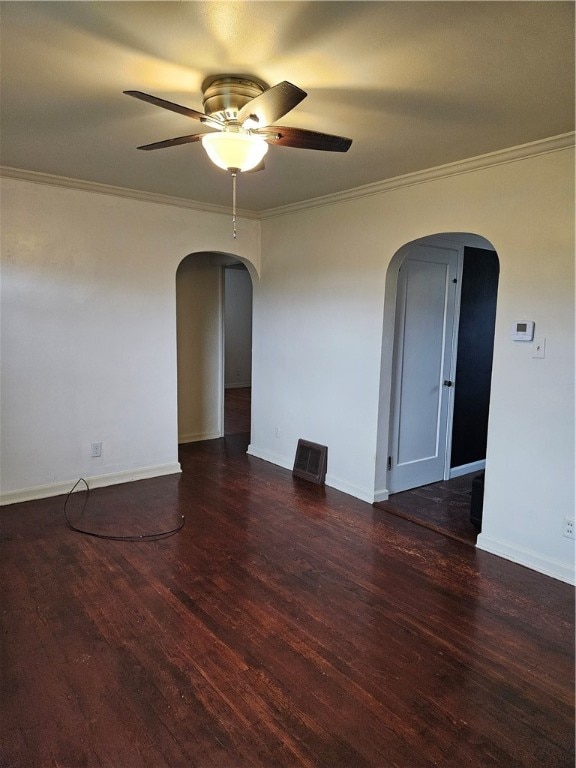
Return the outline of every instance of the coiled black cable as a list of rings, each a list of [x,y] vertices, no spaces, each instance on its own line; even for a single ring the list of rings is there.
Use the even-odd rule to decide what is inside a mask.
[[[134,542],[143,541],[154,541],[164,539],[176,534],[184,527],[185,521],[184,515],[181,515],[180,523],[176,527],[172,529],[156,533],[132,535],[123,535],[103,534],[78,527],[71,522],[68,515],[67,506],[70,498],[80,483],[84,483],[87,492],[82,509],[83,514],[89,499],[90,491],[87,481],[83,478],[79,478],[67,495],[64,504],[64,515],[67,527],[71,530],[82,534],[102,539],[118,541],[130,541]]]

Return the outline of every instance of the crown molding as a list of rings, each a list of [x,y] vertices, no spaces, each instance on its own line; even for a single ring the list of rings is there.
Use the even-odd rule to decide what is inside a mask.
[[[261,211],[238,209],[238,216],[249,219],[265,219],[380,194],[407,187],[480,170],[574,147],[576,132],[570,132],[552,137],[411,173],[331,194]],[[0,176],[19,180],[77,190],[184,208],[205,212],[230,215],[229,207],[160,194],[38,172],[0,166]]]
[[[464,174],[574,147],[576,132],[567,133],[473,157],[463,160],[391,178],[378,182],[299,202],[265,210],[260,213],[260,219],[266,219],[301,211],[380,194],[403,188],[457,175]]]
[[[0,176],[18,180],[76,190],[119,197],[158,204],[195,210],[203,212],[230,215],[229,207],[177,197],[83,180],[4,166],[0,166]],[[255,219],[260,217],[257,213],[253,211],[238,209],[237,215],[243,218]]]

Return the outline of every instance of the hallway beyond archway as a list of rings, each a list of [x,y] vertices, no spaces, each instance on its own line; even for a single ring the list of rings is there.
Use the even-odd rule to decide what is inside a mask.
[[[493,245],[480,236],[463,233],[445,233],[415,240],[398,250],[388,267],[383,332],[381,394],[376,483],[375,501],[383,509],[467,543],[475,544],[477,532],[469,516],[472,479],[485,468],[499,261]]]

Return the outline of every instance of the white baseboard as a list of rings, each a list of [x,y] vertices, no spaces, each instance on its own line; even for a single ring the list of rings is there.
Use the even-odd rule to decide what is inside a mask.
[[[88,476],[84,478],[91,489],[101,487],[174,474],[182,472],[180,464],[176,463],[123,471],[104,475]],[[38,486],[0,494],[0,506],[56,496],[66,494],[72,489],[77,479],[46,485]]]
[[[477,548],[519,564],[556,579],[571,584],[575,584],[575,577],[574,566],[560,561],[545,557],[526,549],[493,538],[481,532],[477,539]]]
[[[374,492],[351,484],[334,475],[328,473],[326,476],[326,485],[337,490],[369,503],[373,503]],[[293,470],[293,461],[287,460],[284,456],[268,451],[259,449],[250,444],[247,450],[248,454],[264,460],[289,470]]]
[[[380,490],[374,491],[372,503],[376,503],[389,500],[390,493],[388,489],[385,488]]]
[[[287,461],[281,454],[259,449],[251,444],[247,448],[247,454],[279,466],[286,469],[292,470],[293,466],[293,462]]]
[[[467,474],[475,472],[479,472],[485,470],[486,462],[485,460],[486,459],[474,462],[468,464],[450,468],[449,473],[450,480],[451,479]]]
[[[212,432],[210,433],[190,433],[179,435],[178,440],[178,444],[183,444],[202,441],[207,440],[217,439],[223,436],[223,434]]]
[[[225,385],[225,389],[247,388],[251,388],[251,381],[247,381],[249,382],[237,383],[239,382],[233,383],[226,383]]]
[[[326,479],[326,484],[331,487],[337,490],[347,494],[372,505],[374,497],[374,491],[372,490],[353,485],[333,475],[327,474]]]

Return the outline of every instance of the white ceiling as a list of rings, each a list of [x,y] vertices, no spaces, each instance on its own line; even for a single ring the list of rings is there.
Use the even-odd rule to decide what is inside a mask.
[[[1,2],[1,165],[229,206],[230,182],[227,172],[214,168],[198,143],[150,152],[136,151],[138,145],[204,130],[200,123],[125,96],[122,90],[138,89],[202,111],[200,84],[207,75],[221,73],[253,74],[272,85],[288,79],[309,93],[280,123],[352,137],[354,143],[346,155],[271,146],[264,171],[239,178],[239,207],[259,211],[343,190],[574,130],[574,4],[570,2],[323,2],[213,2]]]

